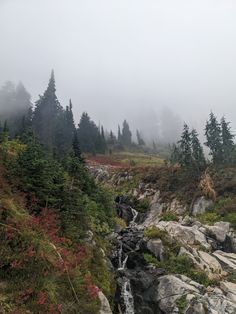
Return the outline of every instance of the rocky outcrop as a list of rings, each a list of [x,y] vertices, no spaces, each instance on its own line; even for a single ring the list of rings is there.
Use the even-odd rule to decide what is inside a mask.
[[[202,285],[198,284],[187,277],[183,276],[166,275],[159,278],[158,292],[157,296],[159,303],[159,307],[163,313],[169,314],[170,313],[180,313],[180,307],[182,312],[182,313],[191,314],[206,314],[210,313],[213,314],[224,313],[231,314],[236,313],[236,303],[234,297],[235,287],[236,285],[232,283],[226,282],[222,284],[221,289],[217,288],[204,288]]]
[[[210,250],[211,246],[207,241],[206,235],[203,233],[197,225],[194,225],[190,227],[188,226],[184,226],[177,222],[169,221],[171,222],[161,221],[156,225],[159,229],[167,231],[169,235],[184,245],[191,246],[197,245],[201,244],[205,249]]]
[[[206,196],[202,196],[198,198],[194,201],[194,202],[192,206],[192,215],[195,216],[199,214],[205,213],[206,209],[212,205],[213,204],[212,200],[209,200],[204,197]]]
[[[220,242],[224,242],[228,233],[229,233],[230,227],[230,223],[221,221],[216,223],[212,226],[206,226],[208,230],[213,234],[216,239],[216,240]]]

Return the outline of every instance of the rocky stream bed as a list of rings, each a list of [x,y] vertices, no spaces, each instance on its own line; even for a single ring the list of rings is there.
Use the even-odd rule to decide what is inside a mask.
[[[196,215],[205,211],[211,202],[202,195],[194,201],[190,213],[186,214],[186,208],[175,199],[168,203],[164,203],[161,198],[160,191],[148,185],[141,182],[137,188],[130,191],[138,199],[148,198],[150,207],[146,214],[139,213],[125,202],[122,197],[117,197],[116,202],[117,215],[126,222],[127,228],[117,226],[113,233],[108,237],[114,248],[109,258],[117,275],[117,284],[114,313],[131,314],[155,314],[162,313],[169,314],[173,313],[198,314],[231,314],[236,313],[236,275],[236,236],[234,230],[230,228],[230,223],[221,221],[211,225],[205,225],[199,222]],[[169,247],[163,239],[164,235],[178,244],[177,258],[185,255],[191,262],[191,269],[187,269],[180,273],[168,269],[165,264],[169,262],[165,257]],[[183,274],[190,272],[194,274],[203,274],[208,281],[204,284]],[[175,213],[177,221],[162,221],[161,216],[163,211]],[[145,230],[155,227],[161,236],[148,237]],[[157,264],[147,261],[144,254],[156,260]],[[101,311],[101,314],[113,313],[108,309],[107,311]],[[96,177],[100,180],[101,170]]]

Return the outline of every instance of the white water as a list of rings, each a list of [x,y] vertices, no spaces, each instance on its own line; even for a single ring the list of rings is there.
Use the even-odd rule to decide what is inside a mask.
[[[130,207],[131,209],[131,210],[133,217],[129,225],[131,225],[129,226],[135,225],[135,221],[138,215],[138,210],[137,212],[134,208]]]
[[[118,264],[118,270],[124,270],[126,265],[126,263],[128,259],[128,255],[125,257],[123,261],[122,260],[123,249],[122,248],[122,242],[120,245],[120,248],[118,252],[118,256],[119,264],[118,262],[119,266]]]
[[[124,302],[125,308],[125,312],[122,314],[135,314],[134,309],[134,302],[132,293],[131,289],[130,280],[126,278],[125,277],[122,287],[122,291],[121,291]]]

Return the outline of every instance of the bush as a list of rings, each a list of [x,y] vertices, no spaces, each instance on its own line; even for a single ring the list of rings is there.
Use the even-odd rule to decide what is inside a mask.
[[[174,212],[169,211],[167,212],[166,212],[161,215],[161,220],[166,221],[178,221],[178,217],[177,216]]]
[[[144,231],[144,236],[148,238],[158,238],[162,239],[166,234],[166,231],[158,229],[154,224],[153,226],[147,227]]]

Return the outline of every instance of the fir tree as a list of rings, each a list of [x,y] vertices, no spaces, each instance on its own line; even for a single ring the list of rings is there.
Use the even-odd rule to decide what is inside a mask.
[[[48,152],[52,152],[55,150],[56,142],[55,140],[58,122],[62,120],[62,108],[57,98],[56,93],[55,80],[54,76],[54,72],[52,71],[48,86],[46,90],[36,103],[36,106],[34,111],[32,123],[35,134],[41,143]]]
[[[230,123],[226,121],[224,117],[222,117],[221,122],[222,141],[222,149],[223,161],[224,163],[228,163],[232,161],[234,150],[235,152],[235,145],[233,139],[234,139],[234,135],[231,133],[231,129],[229,125]]]
[[[73,143],[72,144],[74,156],[80,160],[78,161],[82,161],[80,162],[84,163],[84,160],[82,156],[79,143],[78,136],[76,131],[74,131]]]
[[[87,113],[83,113],[81,117],[80,122],[78,126],[78,137],[81,149],[82,152],[95,154],[98,153],[104,153],[104,148],[101,135],[98,128],[95,123],[91,120]]]
[[[126,120],[124,120],[123,125],[121,138],[121,142],[124,146],[128,147],[131,146],[132,142],[132,134],[130,130],[129,125]]]
[[[198,138],[198,134],[196,130],[194,128],[191,133],[191,142],[192,154],[192,158],[193,164],[197,170],[201,170],[200,171],[204,170],[204,169],[206,165],[206,161],[204,155],[203,149],[200,142]]]
[[[190,166],[192,161],[191,146],[191,133],[189,132],[189,128],[187,124],[185,122],[184,126],[180,141],[177,143],[179,143],[180,155],[180,165],[183,166]]]
[[[221,127],[217,120],[215,115],[211,112],[209,118],[209,119],[206,124],[205,131],[205,135],[207,140],[205,144],[210,150],[210,154],[212,158],[213,163],[220,163],[222,160],[222,136]]]

